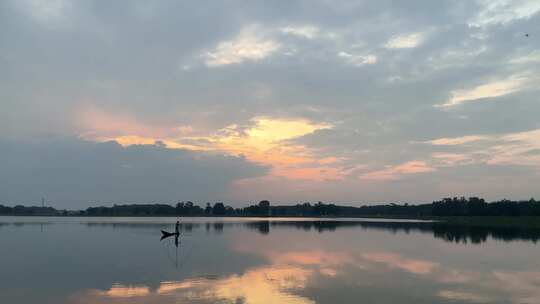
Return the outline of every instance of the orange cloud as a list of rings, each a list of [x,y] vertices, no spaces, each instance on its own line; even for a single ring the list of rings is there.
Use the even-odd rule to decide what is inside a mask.
[[[221,130],[215,135],[210,137],[210,139],[218,149],[226,151],[234,154],[243,154],[249,159],[259,162],[274,164],[295,164],[304,163],[311,160],[305,148],[301,146],[293,145],[286,143],[285,141],[313,133],[317,130],[329,128],[332,126],[325,124],[316,124],[304,119],[274,119],[262,117],[258,118],[253,118],[251,127],[243,128],[233,125]]]
[[[432,172],[436,170],[436,169],[430,166],[424,161],[410,161],[397,166],[391,167],[381,170],[370,172],[365,174],[360,177],[363,180],[383,181],[388,180],[394,180],[398,179],[403,175],[423,173]]]
[[[172,293],[179,290],[192,289],[203,283],[199,281],[189,280],[190,281],[174,282],[175,281],[169,282],[162,282],[157,290],[158,295],[159,294],[167,294]]]
[[[77,117],[77,124],[83,132],[81,136],[85,139],[99,141],[115,141],[124,146],[154,144],[159,141],[168,148],[175,149],[185,149],[199,151],[211,151],[246,157],[248,160],[273,167],[271,174],[292,179],[318,180],[333,179],[339,179],[341,175],[339,168],[329,166],[340,161],[335,157],[328,157],[319,159],[303,146],[291,144],[288,140],[300,137],[322,129],[332,128],[331,124],[315,123],[305,119],[297,118],[279,118],[259,117],[253,118],[248,126],[231,125],[210,134],[194,136],[194,129],[189,126],[153,126],[145,124],[127,115],[107,113],[94,107],[86,107],[79,110]]]
[[[111,113],[103,111],[93,106],[86,106],[76,111],[75,122],[76,127],[82,131],[82,138],[92,139],[94,137],[104,137],[113,138],[119,136],[135,136],[147,138],[165,138],[173,134],[175,129],[170,127],[164,126],[149,125],[141,122],[126,114],[118,113]]]
[[[490,165],[516,165],[540,167],[540,154],[536,152],[540,150],[540,129],[535,129],[522,132],[497,135],[475,135],[451,138],[441,138],[425,142],[434,145],[462,145],[474,142],[482,141],[482,147],[479,146],[477,150],[459,154],[455,153],[445,153],[437,152],[432,154],[434,164],[441,167],[459,165],[464,165],[478,162]]]
[[[492,98],[507,95],[524,89],[528,86],[529,79],[528,75],[513,75],[505,79],[483,84],[473,88],[462,90],[456,90],[452,92],[452,96],[448,101],[441,105],[438,106],[442,107],[451,107],[459,105],[463,103],[479,100],[487,98]]]
[[[123,146],[140,145],[153,145],[159,143],[164,145],[170,149],[185,149],[195,151],[211,151],[209,147],[181,143],[172,140],[162,139],[158,139],[131,135],[129,136],[105,137],[94,137],[93,139],[101,142],[114,141]]]
[[[146,296],[150,294],[150,288],[143,286],[126,286],[118,284],[112,286],[109,290],[105,291],[96,291],[97,296],[98,295],[115,298],[128,298]]]
[[[452,145],[460,145],[472,142],[474,142],[487,139],[487,137],[485,136],[461,136],[463,137],[445,138],[441,138],[433,140],[426,142],[435,145],[445,145],[443,146]]]

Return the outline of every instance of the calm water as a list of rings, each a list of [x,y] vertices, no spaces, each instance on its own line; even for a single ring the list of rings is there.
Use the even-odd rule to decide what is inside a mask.
[[[0,303],[304,303],[540,303],[540,247],[537,243],[540,233],[536,230],[508,229],[472,229],[426,222],[396,222],[359,220],[331,221],[281,219],[276,220],[196,218],[183,219],[182,234],[177,248],[174,237],[160,241],[160,229],[173,230],[174,218],[22,218],[0,217]]]

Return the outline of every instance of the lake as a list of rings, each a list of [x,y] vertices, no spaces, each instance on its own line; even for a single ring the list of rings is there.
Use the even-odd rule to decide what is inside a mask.
[[[344,220],[233,218],[183,218],[177,247],[174,236],[160,241],[161,229],[173,231],[176,218],[96,218],[0,217],[0,303],[317,303],[540,303],[540,231],[531,229],[453,226],[434,222],[351,219]]]

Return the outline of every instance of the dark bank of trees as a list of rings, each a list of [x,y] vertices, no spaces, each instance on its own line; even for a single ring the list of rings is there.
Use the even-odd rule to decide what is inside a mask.
[[[472,197],[468,199],[463,197],[459,198],[455,197],[453,198],[446,198],[442,200],[433,202],[432,207],[432,215],[437,216],[540,216],[540,202],[533,199],[526,201],[517,201],[503,200],[487,203],[483,198]]]
[[[125,205],[115,205],[111,207],[90,207],[78,214],[88,216],[270,216],[270,201],[262,201],[258,204],[243,208],[234,208],[221,202],[217,202],[213,204],[207,202],[205,208],[197,205],[190,201],[186,202],[180,202],[173,206],[165,204],[147,204],[141,205],[137,204]]]
[[[475,197],[467,198],[447,198],[428,204],[418,204],[414,205],[402,204],[367,205],[359,207],[347,206],[319,202],[314,204],[308,202],[294,205],[284,205],[272,206],[269,201],[265,200],[247,207],[239,208],[234,208],[221,202],[213,203],[207,203],[204,208],[189,201],[180,202],[175,205],[161,204],[145,204],[115,205],[111,207],[91,207],[81,211],[60,211],[50,207],[26,207],[22,206],[8,207],[0,205],[0,215],[68,215],[91,216],[232,216],[313,217],[382,217],[386,216],[410,218],[437,216],[540,216],[540,202],[533,199],[526,201],[516,201],[504,200],[488,203],[484,199]]]
[[[463,197],[446,198],[429,204],[408,205],[410,204],[395,204],[373,205],[357,207],[320,203],[314,204],[306,203],[293,206],[276,206],[270,207],[270,214],[273,216],[311,216],[315,217],[322,216],[349,217],[375,217],[379,216],[410,217],[414,218],[419,217],[442,216],[540,216],[540,202],[532,199],[525,201],[517,201],[503,200],[487,203],[484,199],[476,197],[467,198]]]
[[[65,211],[60,211],[55,209],[51,207],[25,206],[19,205],[13,207],[9,207],[0,205],[0,215],[24,216],[54,216],[63,215]]]

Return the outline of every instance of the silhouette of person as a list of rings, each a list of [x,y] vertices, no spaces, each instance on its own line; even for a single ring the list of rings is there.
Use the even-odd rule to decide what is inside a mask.
[[[180,223],[181,222],[177,221],[175,227],[175,233],[178,234],[179,234],[179,227]]]

